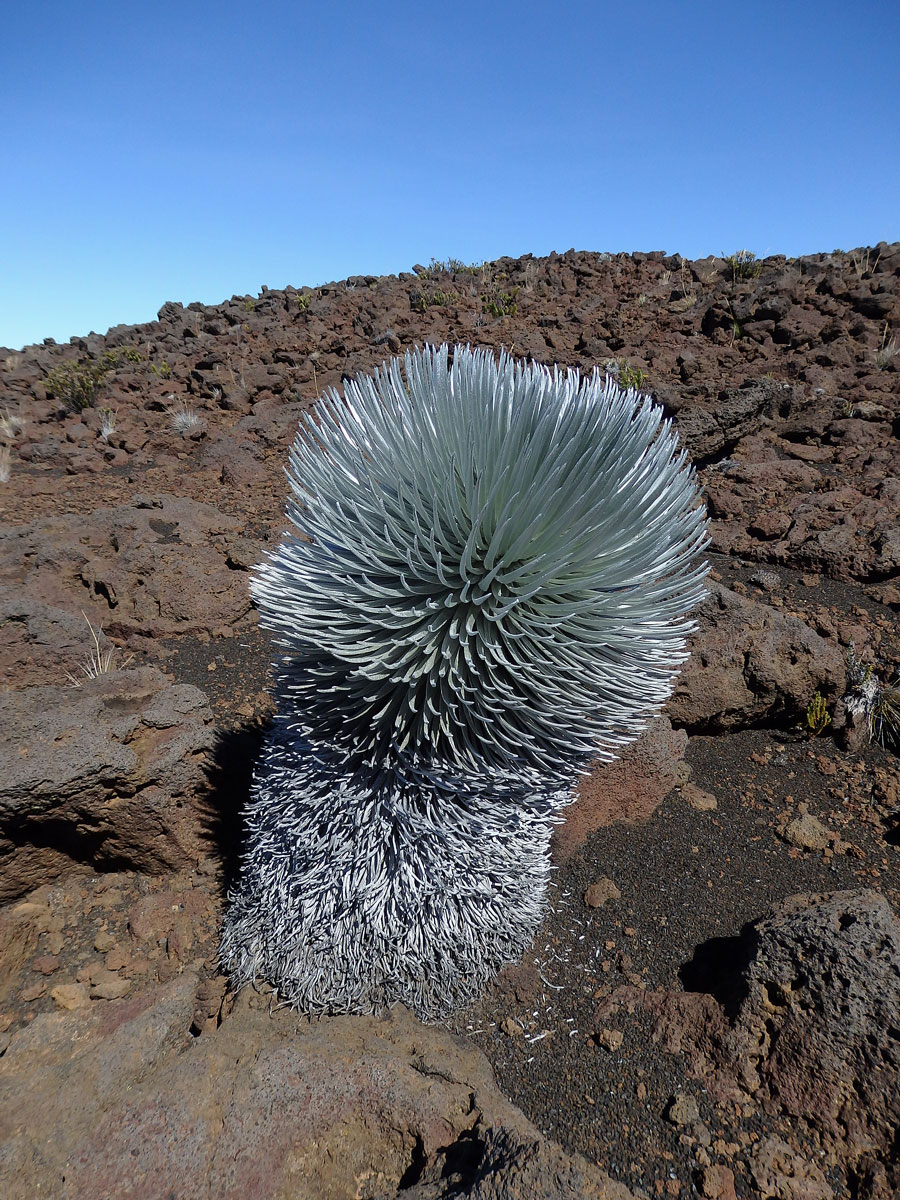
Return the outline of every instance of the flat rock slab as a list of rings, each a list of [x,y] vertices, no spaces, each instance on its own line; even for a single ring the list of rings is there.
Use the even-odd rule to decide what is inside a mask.
[[[58,515],[0,531],[0,601],[7,606],[15,597],[75,614],[88,603],[89,615],[110,634],[156,638],[185,634],[216,635],[254,623],[247,585],[247,566],[262,554],[243,536],[241,522],[218,511],[214,506],[178,496],[163,494],[136,496],[130,504],[97,509],[86,515]]]
[[[179,1200],[344,1200],[348,1198],[434,1200],[461,1194],[486,1200],[634,1200],[631,1191],[547,1139],[497,1090],[487,1059],[473,1046],[441,1029],[423,1026],[400,1007],[379,1018],[333,1018],[310,1023],[284,1010],[269,1014],[263,999],[246,991],[217,1031],[192,1040],[188,1033],[196,1003],[198,976],[189,969],[164,988],[106,1006],[102,1011],[45,1013],[14,1035],[0,1066],[0,1186],[10,1200],[43,1196],[82,1200],[114,1195],[119,1200],[169,1200],[175,1180]]]

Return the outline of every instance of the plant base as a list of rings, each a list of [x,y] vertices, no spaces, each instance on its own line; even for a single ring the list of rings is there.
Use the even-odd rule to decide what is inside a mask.
[[[246,817],[247,839],[242,878],[230,901],[221,944],[221,961],[239,987],[262,977],[275,987],[280,1000],[310,1013],[368,1013],[401,1001],[423,1019],[436,1019],[475,998],[488,980],[527,949],[546,910],[550,838],[559,811],[571,798],[570,787],[537,779],[528,785],[472,776],[440,777],[432,768],[347,769],[346,762],[299,741],[283,721],[271,732],[258,762]]]

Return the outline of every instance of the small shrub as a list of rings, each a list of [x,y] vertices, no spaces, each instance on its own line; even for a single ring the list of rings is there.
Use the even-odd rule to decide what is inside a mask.
[[[806,715],[807,725],[814,737],[821,733],[831,722],[831,717],[827,709],[826,703],[820,692],[817,691],[809,704]]]
[[[196,410],[188,406],[183,402],[179,402],[179,404],[167,410],[170,418],[170,426],[172,430],[182,436],[198,428],[202,424],[202,419]]]
[[[432,257],[427,268],[419,268],[418,274],[420,278],[434,280],[441,274],[475,274],[483,264],[479,263],[466,264],[463,260],[453,257],[449,257],[445,260],[439,260]]]
[[[487,294],[482,296],[482,311],[496,318],[504,316],[515,316],[517,312],[517,297],[520,289],[517,285],[510,291],[503,290],[498,281]]]
[[[413,311],[424,312],[430,307],[437,306],[443,306],[458,303],[460,297],[454,292],[446,292],[441,289],[427,288],[413,291],[410,296],[410,303]]]
[[[99,361],[84,359],[75,362],[67,361],[52,369],[47,376],[46,385],[50,396],[61,401],[68,408],[77,413],[94,405],[101,386],[115,364],[115,358],[109,354],[105,354]]]
[[[753,252],[745,249],[741,249],[728,256],[723,255],[726,264],[731,270],[733,283],[743,280],[758,278],[762,272],[763,266],[762,262],[758,260]]]
[[[611,359],[605,365],[606,373],[614,378],[620,387],[625,390],[640,390],[645,387],[649,378],[646,372],[639,368],[631,366],[627,359]]]

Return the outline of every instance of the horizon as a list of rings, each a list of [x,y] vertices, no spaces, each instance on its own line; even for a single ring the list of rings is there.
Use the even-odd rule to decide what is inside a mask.
[[[50,0],[7,16],[0,107],[8,132],[8,186],[0,201],[9,243],[0,289],[0,344],[13,349],[153,320],[165,301],[211,305],[268,288],[319,286],[355,275],[395,275],[434,258],[479,262],[569,249],[622,254],[661,249],[691,260],[745,250],[790,258],[900,241],[900,93],[894,61],[900,14],[870,2],[851,12],[835,0],[808,9],[762,1],[749,19],[703,0],[688,7],[648,0],[624,13],[611,4],[578,0],[551,14],[537,4],[456,5],[453,25],[402,0],[378,10],[347,0],[322,13],[277,1],[250,15],[232,1],[185,10],[165,0],[150,12],[124,13],[104,0],[81,10]]]

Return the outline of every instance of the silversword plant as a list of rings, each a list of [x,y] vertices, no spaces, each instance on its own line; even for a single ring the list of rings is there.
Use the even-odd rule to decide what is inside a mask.
[[[704,594],[706,519],[693,472],[659,406],[608,378],[527,364],[484,350],[425,347],[327,394],[303,423],[289,456],[292,526],[250,587],[263,623],[279,644],[275,689],[278,712],[255,769],[241,879],[226,916],[221,957],[239,985],[265,976],[284,1000],[308,1011],[370,1011],[400,1000],[424,1017],[438,1016],[471,998],[499,968],[523,954],[545,912],[551,831],[588,762],[609,758],[638,735],[671,693],[692,625],[689,614]]]

